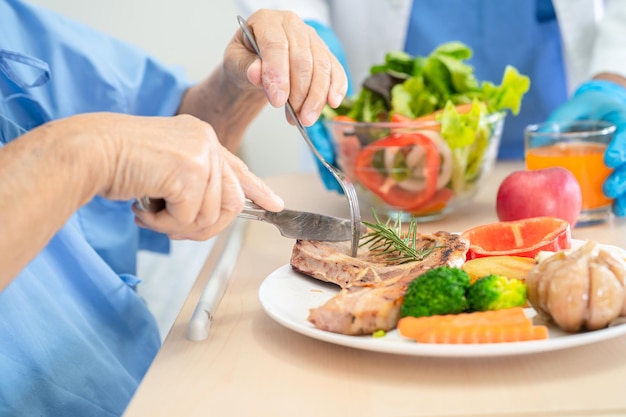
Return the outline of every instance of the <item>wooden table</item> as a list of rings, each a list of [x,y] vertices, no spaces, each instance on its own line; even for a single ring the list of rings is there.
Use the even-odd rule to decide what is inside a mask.
[[[128,408],[124,417],[188,416],[297,417],[464,416],[591,416],[626,416],[626,337],[558,351],[498,358],[472,359],[415,357],[372,352],[335,345],[306,337],[281,326],[264,313],[257,298],[258,287],[265,277],[277,268],[289,262],[293,241],[281,237],[272,225],[249,221],[230,285],[217,313],[208,339],[196,343],[187,339],[187,324],[217,257],[210,255],[162,348]],[[314,173],[269,178],[268,182],[286,201],[288,207],[348,217],[348,207],[343,197],[325,191]],[[448,230],[459,231],[475,225],[496,221],[495,198],[497,187],[506,174],[522,166],[518,163],[499,163],[486,188],[479,193],[473,203],[441,220],[419,226],[424,231]],[[626,247],[626,221],[612,219],[608,224],[572,230],[574,239],[589,239]]]

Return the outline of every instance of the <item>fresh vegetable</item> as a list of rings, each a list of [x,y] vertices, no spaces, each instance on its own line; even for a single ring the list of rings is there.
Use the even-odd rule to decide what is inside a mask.
[[[527,277],[528,297],[530,303],[536,311],[544,317],[551,318],[556,325],[566,332],[577,332],[583,330],[598,330],[619,322],[623,317],[626,310],[626,301],[623,283],[626,275],[626,263],[621,252],[616,252],[593,241],[589,241],[574,250],[558,252],[540,262]]]
[[[403,336],[413,338],[423,332],[431,329],[436,326],[443,326],[441,325],[461,327],[470,325],[485,324],[499,325],[504,323],[511,324],[518,324],[525,323],[528,319],[522,308],[510,308],[493,314],[485,312],[481,312],[481,314],[464,313],[418,317],[408,316],[413,318],[408,320],[401,318],[398,324],[398,330]]]
[[[449,344],[492,343],[512,342],[547,339],[549,334],[546,326],[535,326],[525,314],[521,307],[507,309],[459,314],[424,317],[402,317],[398,323],[398,332],[404,337],[413,339],[421,343],[445,343]]]
[[[379,140],[363,148],[357,156],[355,166],[355,175],[362,184],[377,195],[390,206],[405,210],[409,210],[419,207],[430,200],[437,190],[440,161],[439,153],[436,146],[427,136],[417,133],[395,133],[387,137]]]
[[[383,330],[378,330],[372,333],[372,337],[376,338],[380,338],[386,336],[386,332]]]
[[[363,82],[362,88],[357,95],[346,99],[337,109],[325,107],[324,116],[331,119],[338,115],[346,115],[358,121],[365,122],[389,121],[392,115],[399,114],[411,119],[430,114],[445,108],[449,103],[453,106],[481,102],[484,106],[485,115],[509,109],[514,115],[519,112],[522,98],[529,88],[531,80],[509,65],[505,68],[500,86],[484,80],[481,84],[475,77],[473,67],[465,62],[472,56],[472,49],[458,41],[441,44],[427,56],[412,56],[406,53],[393,51],[386,54],[384,63],[370,68],[371,75]],[[466,112],[456,111],[461,114]]]
[[[409,262],[422,260],[428,256],[438,246],[417,247],[418,232],[417,231],[417,223],[413,216],[410,220],[406,232],[403,228],[401,217],[399,215],[392,225],[390,218],[383,224],[374,210],[373,215],[375,219],[375,223],[363,221],[363,224],[368,227],[369,232],[361,238],[360,246],[367,246],[373,254],[380,256],[388,256],[386,261],[401,264]]]
[[[430,213],[438,213],[445,208],[450,200],[453,196],[453,192],[447,188],[440,188],[435,194],[428,202],[419,207],[411,209],[410,213],[415,216],[422,216],[427,215]]]
[[[521,307],[525,305],[527,299],[526,284],[522,281],[518,279],[505,277],[500,275],[491,274],[480,278],[471,284],[467,291],[467,298],[469,305],[469,311],[481,311],[507,309],[514,307]]]
[[[508,222],[499,222],[473,227],[463,232],[462,236],[469,240],[470,246],[466,256],[468,260],[482,257],[507,255],[534,258],[539,251],[557,251],[571,248],[571,231],[568,221],[552,217],[536,217]]]
[[[404,52],[391,51],[387,54],[383,63],[372,67],[358,94],[346,99],[336,110],[326,106],[323,114],[324,118],[348,117],[356,121],[354,133],[364,147],[394,133],[394,129],[379,129],[357,124],[359,122],[416,121],[425,123],[423,130],[436,132],[443,147],[438,145],[445,166],[450,168],[449,176],[436,174],[441,182],[444,177],[446,184],[437,186],[437,190],[446,187],[451,189],[456,196],[471,191],[480,175],[493,133],[492,129],[502,121],[506,112],[519,113],[522,98],[529,88],[531,80],[512,67],[506,66],[500,85],[485,81],[480,83],[475,77],[473,67],[466,62],[472,56],[472,49],[459,42],[451,42],[440,45],[427,56],[412,56]],[[416,205],[407,208],[403,198],[402,206],[391,205],[402,210],[418,213],[422,210]],[[377,181],[362,184],[380,196],[380,185]],[[426,193],[419,195],[419,202],[431,193],[429,188]],[[393,141],[382,142],[378,146],[386,143],[393,147]],[[370,153],[364,159],[369,162]],[[439,206],[445,205],[440,199]]]
[[[411,316],[416,317],[451,314],[464,312],[468,307],[468,301],[466,297],[466,292],[470,284],[470,279],[466,272],[459,268],[441,266],[429,270],[412,281],[408,285],[401,308],[401,317]]]
[[[537,263],[536,259],[525,257],[505,255],[501,256],[496,256],[482,257],[468,260],[462,265],[462,269],[466,271],[470,277],[472,283],[479,278],[492,274],[504,276],[508,278],[515,278],[524,281],[528,273],[534,268]]]

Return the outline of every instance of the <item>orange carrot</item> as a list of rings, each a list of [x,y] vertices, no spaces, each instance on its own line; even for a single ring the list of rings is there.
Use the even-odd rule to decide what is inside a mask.
[[[454,326],[440,326],[432,328],[425,332],[420,333],[415,340],[422,343],[463,344],[517,342],[522,341],[548,339],[548,329],[544,326],[534,326],[531,324],[501,324],[499,325],[471,325],[458,327]]]
[[[432,121],[436,120],[439,115],[443,113],[444,109],[441,109],[426,115],[421,116],[416,118],[415,121]],[[473,103],[465,103],[454,106],[459,114],[467,113],[472,109]]]
[[[521,306],[514,308],[481,312],[423,317],[405,317],[400,319],[398,323],[398,331],[402,336],[413,339],[422,343],[495,343],[542,339],[548,338],[548,329],[544,326],[533,326],[531,320],[527,318]]]
[[[423,317],[405,317],[400,320],[398,324],[398,330],[404,337],[414,338],[422,332],[434,327],[445,325],[460,327],[475,324],[486,324],[491,323],[495,324],[506,323],[526,323],[528,319],[520,306],[515,308],[471,313],[466,313],[443,315],[438,315]]]
[[[356,119],[346,115],[339,115],[335,117],[334,116],[333,120],[339,122],[352,122],[352,123],[356,122]]]
[[[423,123],[423,126],[420,126],[420,129],[425,129],[439,132],[441,128],[438,118],[443,113],[444,109],[440,109],[431,113],[414,118],[412,118],[396,113],[391,113],[390,121],[394,123],[406,123],[408,124]],[[460,114],[468,113],[472,109],[473,103],[463,103],[455,106],[457,112]],[[333,119],[337,121],[337,118]]]

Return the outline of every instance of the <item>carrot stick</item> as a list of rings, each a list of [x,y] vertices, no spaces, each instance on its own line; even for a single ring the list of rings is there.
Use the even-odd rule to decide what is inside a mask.
[[[495,343],[514,342],[547,339],[548,335],[548,329],[544,326],[534,326],[531,324],[505,324],[501,325],[471,325],[459,327],[451,326],[441,326],[432,328],[425,332],[420,333],[415,340],[421,343],[465,344],[486,343]]]
[[[543,339],[548,338],[548,329],[544,326],[533,326],[521,307],[516,308],[479,312],[425,317],[405,317],[400,319],[398,323],[398,331],[402,336],[413,339],[422,343],[495,343]]]
[[[463,326],[472,324],[489,323],[526,323],[528,320],[521,306],[516,308],[470,313],[466,313],[443,315],[438,315],[423,317],[403,317],[398,323],[398,329],[401,335],[411,338],[416,338],[418,334],[433,327],[445,325]]]

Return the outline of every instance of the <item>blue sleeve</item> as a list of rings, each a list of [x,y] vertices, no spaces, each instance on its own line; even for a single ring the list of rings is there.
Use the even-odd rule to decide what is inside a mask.
[[[184,93],[190,85],[181,68],[172,68],[159,61],[145,51],[46,9],[17,0],[0,0],[0,50],[13,51],[40,59],[48,64],[49,80],[43,85],[25,87],[33,77],[32,68],[13,61],[8,64],[16,77],[0,80],[0,95],[4,97],[22,95],[34,104],[40,114],[30,120],[19,120],[22,125],[31,128],[43,122],[87,112],[111,112],[147,116],[170,116],[176,114]],[[134,223],[129,202],[113,202],[97,197],[77,212],[89,244],[119,273],[135,273],[136,250],[143,249],[165,252],[169,251],[169,239],[164,235],[139,229]],[[13,103],[25,103],[24,99]]]
[[[176,113],[184,93],[190,84],[186,79],[182,69],[169,67],[140,49],[41,7],[27,4],[17,0],[4,0],[0,5],[0,36],[2,48],[28,54],[47,62],[50,67],[50,80],[45,86],[29,91],[48,113],[49,120],[87,112],[108,111],[139,115],[169,116]]]
[[[348,77],[348,90],[347,94],[349,97],[352,93],[352,81],[348,70],[346,53],[345,52],[343,46],[334,31],[329,27],[316,21],[311,20],[307,20],[304,22],[313,28],[321,39],[325,42],[329,49],[335,56],[339,62],[344,68]]]

